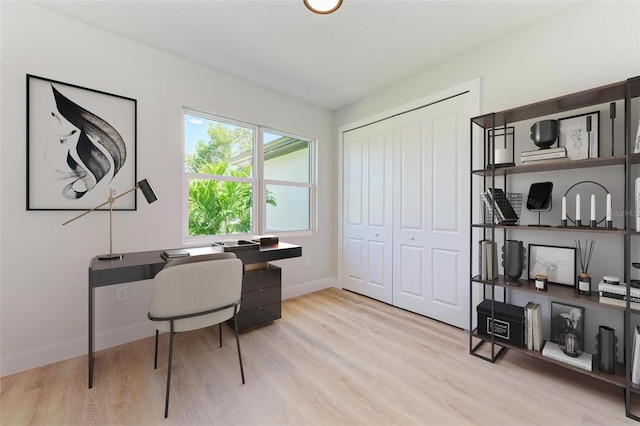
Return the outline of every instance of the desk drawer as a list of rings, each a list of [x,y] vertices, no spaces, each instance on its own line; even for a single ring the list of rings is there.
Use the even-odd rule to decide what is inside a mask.
[[[238,327],[240,332],[247,331],[247,330],[262,326],[281,318],[281,302],[272,304],[243,312],[237,314]],[[232,320],[229,325],[233,326]]]
[[[281,300],[281,287],[279,283],[277,284],[279,285],[266,288],[262,288],[251,292],[246,292],[242,294],[242,303],[239,311],[242,312],[258,308],[267,305],[280,302]]]
[[[247,272],[243,277],[242,292],[244,293],[275,286],[280,286],[281,280],[281,268],[274,265],[269,264],[267,269],[255,271]]]

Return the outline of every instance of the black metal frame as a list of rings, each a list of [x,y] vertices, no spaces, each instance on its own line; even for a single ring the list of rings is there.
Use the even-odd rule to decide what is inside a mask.
[[[241,299],[233,303],[214,309],[196,313],[167,317],[153,317],[149,311],[148,318],[153,321],[169,321],[170,325],[170,341],[168,361],[167,382],[166,388],[165,409],[164,417],[168,418],[168,408],[169,404],[172,363],[174,335],[174,322],[177,320],[206,315],[234,307],[234,312],[233,316],[234,322],[234,331],[236,339],[242,382],[245,385],[245,380],[242,361],[237,320],[237,315]],[[154,369],[157,369],[158,343],[159,331],[156,329],[155,342]],[[222,347],[222,321],[219,324],[219,339],[220,347]]]

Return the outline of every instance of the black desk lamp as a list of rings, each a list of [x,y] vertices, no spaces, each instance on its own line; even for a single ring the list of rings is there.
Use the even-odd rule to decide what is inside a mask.
[[[109,254],[96,256],[97,258],[103,260],[121,259],[125,256],[122,254],[113,254],[112,235],[112,208],[113,204],[116,200],[133,191],[140,189],[145,197],[146,200],[149,204],[154,202],[158,199],[147,179],[140,180],[136,186],[126,191],[119,195],[114,197],[111,188],[109,198],[101,204],[63,223],[63,226],[73,221],[90,213],[107,204],[109,204],[109,227],[110,249]]]

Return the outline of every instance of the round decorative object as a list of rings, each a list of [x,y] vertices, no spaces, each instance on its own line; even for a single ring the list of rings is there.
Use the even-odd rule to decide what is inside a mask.
[[[556,142],[558,135],[558,120],[544,120],[535,123],[531,128],[531,138],[536,146],[543,150],[549,148]]]
[[[584,352],[583,345],[582,337],[577,329],[570,328],[566,328],[559,336],[558,340],[558,344],[562,351],[567,355],[571,357],[578,357]]]

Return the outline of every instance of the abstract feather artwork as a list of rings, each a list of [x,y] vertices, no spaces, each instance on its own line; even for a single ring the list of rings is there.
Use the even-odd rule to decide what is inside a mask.
[[[81,210],[88,209],[104,201],[112,191],[126,190],[136,184],[136,100],[34,76],[27,74],[27,144],[28,152],[27,175],[27,210]],[[136,210],[135,192],[122,198],[119,210]]]

